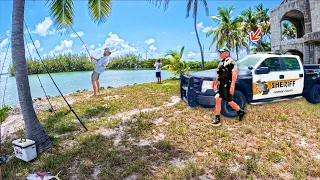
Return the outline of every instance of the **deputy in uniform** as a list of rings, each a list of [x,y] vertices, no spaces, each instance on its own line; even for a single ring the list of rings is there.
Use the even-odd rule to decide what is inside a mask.
[[[237,66],[236,62],[229,57],[230,53],[229,48],[225,47],[219,50],[220,56],[222,63],[219,64],[217,74],[216,80],[213,83],[213,90],[217,93],[215,97],[216,99],[216,104],[215,108],[216,112],[216,117],[214,121],[213,120],[212,125],[217,126],[221,125],[220,118],[221,107],[221,103],[222,99],[227,101],[230,106],[238,112],[240,122],[243,118],[245,114],[244,110],[240,109],[240,108],[233,100],[233,96],[235,88],[235,84],[237,77]],[[217,88],[217,84],[218,86],[218,91]]]

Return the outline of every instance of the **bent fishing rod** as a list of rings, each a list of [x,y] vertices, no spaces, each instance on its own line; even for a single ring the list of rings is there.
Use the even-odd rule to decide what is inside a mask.
[[[36,51],[45,69],[52,81],[62,97],[63,97],[64,100],[67,104],[70,109],[76,117],[81,124],[85,129],[87,131],[89,130],[86,127],[77,115],[73,109],[65,98],[55,82],[52,77],[46,66],[43,61],[38,51],[38,50],[35,45],[30,33],[26,23],[25,21],[25,25],[28,33],[33,45],[34,45]]]

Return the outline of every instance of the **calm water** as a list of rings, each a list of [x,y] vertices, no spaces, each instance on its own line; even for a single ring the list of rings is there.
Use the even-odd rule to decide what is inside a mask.
[[[105,87],[110,86],[115,87],[119,87],[127,85],[131,85],[137,83],[156,82],[155,71],[153,70],[106,70],[100,77],[100,84]],[[62,93],[65,94],[70,92],[74,92],[79,89],[85,89],[92,90],[91,79],[92,71],[86,71],[82,72],[78,72],[56,73],[50,73]],[[8,77],[8,80],[5,97],[4,101],[6,105],[13,106],[19,104],[17,89],[16,84],[15,77]],[[43,74],[39,75],[39,76],[47,94],[51,96],[59,95],[59,91],[55,87],[48,74]],[[36,75],[29,75],[29,80],[31,91],[32,98],[41,97],[45,96]],[[1,92],[0,101],[1,102],[0,107],[2,104],[2,100],[5,82],[7,75],[2,75],[0,88]],[[173,76],[173,74],[166,71],[162,71],[162,78],[163,80]]]

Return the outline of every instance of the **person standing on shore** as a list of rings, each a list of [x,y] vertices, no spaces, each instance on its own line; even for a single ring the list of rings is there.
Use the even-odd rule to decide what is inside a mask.
[[[158,84],[161,84],[161,70],[162,62],[161,64],[160,59],[158,59],[156,63],[155,61],[154,67],[157,69],[155,69],[156,71],[156,75],[158,82]]]
[[[111,51],[110,48],[105,48],[102,57],[98,59],[92,56],[90,56],[90,60],[95,64],[95,67],[91,77],[92,84],[94,92],[94,96],[98,95],[97,94],[97,92],[100,93],[100,85],[99,78],[100,74],[104,72],[106,68],[110,61],[110,60],[109,56],[111,55]]]

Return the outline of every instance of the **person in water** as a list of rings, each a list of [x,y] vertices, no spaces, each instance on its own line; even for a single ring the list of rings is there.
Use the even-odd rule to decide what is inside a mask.
[[[95,67],[91,77],[91,80],[94,92],[94,96],[96,96],[98,91],[99,94],[100,92],[100,86],[99,77],[105,70],[110,61],[110,60],[109,56],[111,55],[111,51],[110,48],[105,48],[102,57],[98,59],[92,56],[90,56],[90,60],[95,64]]]

